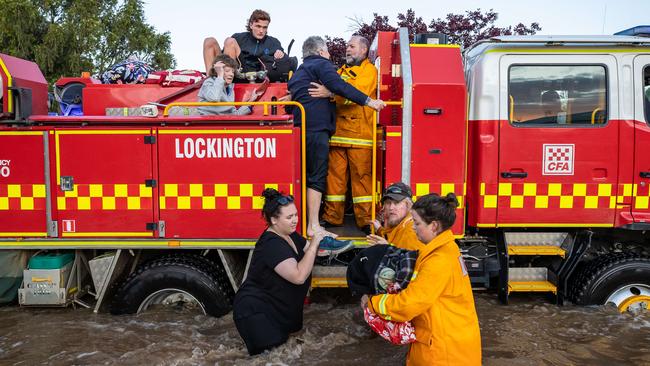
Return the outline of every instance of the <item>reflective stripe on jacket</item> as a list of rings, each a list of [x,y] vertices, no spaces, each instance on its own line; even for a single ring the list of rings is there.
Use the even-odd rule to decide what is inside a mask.
[[[407,365],[481,365],[481,343],[479,326],[470,281],[461,255],[451,230],[447,230],[439,235],[421,249],[415,267],[414,274],[408,287],[397,294],[384,294],[371,297],[368,304],[371,311],[388,320],[400,322],[411,321],[416,331],[417,342],[411,344],[407,358]]]
[[[361,106],[341,96],[336,96],[336,131],[329,143],[334,146],[372,148],[372,127],[374,110],[368,107]],[[342,79],[364,93],[372,98],[376,98],[377,88],[377,70],[374,65],[366,59],[358,66],[343,66],[338,71]]]

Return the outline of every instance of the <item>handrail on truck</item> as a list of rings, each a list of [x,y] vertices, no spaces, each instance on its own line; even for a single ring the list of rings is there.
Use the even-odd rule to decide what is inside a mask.
[[[306,237],[306,166],[306,153],[305,149],[306,141],[306,128],[305,124],[306,118],[306,113],[304,107],[301,103],[293,101],[271,101],[269,102],[176,102],[168,104],[164,109],[163,114],[164,117],[168,117],[170,108],[176,106],[263,106],[263,116],[269,116],[269,106],[294,106],[299,108],[301,112],[301,221],[302,235]]]
[[[373,139],[372,162],[372,202],[371,219],[373,223],[376,218],[376,212],[375,208],[377,203],[376,180],[377,173],[376,168],[377,149],[376,148],[377,143],[376,139],[377,129],[377,116],[378,112],[373,113]],[[402,107],[404,102],[400,101],[383,101],[388,106],[397,106]],[[375,230],[374,225],[371,224],[371,233],[374,234]]]
[[[287,106],[297,106],[301,111],[301,209],[301,225],[303,236],[307,237],[307,232],[306,227],[307,223],[306,218],[307,213],[306,204],[306,152],[305,148],[306,144],[306,130],[305,126],[306,118],[306,113],[304,107],[301,103],[293,101],[275,101],[271,102],[176,102],[168,104],[164,109],[163,116],[168,117],[170,109],[175,106],[253,106],[260,105],[264,107],[263,114],[265,116],[269,115],[269,106],[276,106],[280,105]],[[377,111],[373,115],[372,172],[372,202],[371,219],[374,223],[376,216],[375,208],[377,204],[377,190],[376,183],[377,171],[376,167],[377,153],[376,147],[377,145]],[[403,101],[384,101],[387,106],[398,106],[403,107]],[[374,234],[374,225],[371,225],[371,230]]]

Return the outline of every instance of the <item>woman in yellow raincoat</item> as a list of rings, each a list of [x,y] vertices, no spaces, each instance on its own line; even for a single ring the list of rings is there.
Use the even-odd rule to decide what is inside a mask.
[[[398,294],[384,294],[362,299],[362,308],[366,306],[374,313],[385,319],[398,322],[411,321],[415,329],[417,341],[410,346],[406,361],[407,365],[481,365],[481,346],[480,333],[470,281],[461,254],[450,229],[456,218],[457,198],[452,192],[443,197],[432,193],[418,199],[412,208],[414,227],[419,240],[426,244],[419,249],[419,254],[409,286]]]

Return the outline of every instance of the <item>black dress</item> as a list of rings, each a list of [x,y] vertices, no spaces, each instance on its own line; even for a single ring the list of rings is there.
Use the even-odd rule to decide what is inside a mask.
[[[247,277],[235,296],[233,316],[237,328],[248,349],[249,354],[254,355],[282,344],[288,339],[288,335],[301,329],[303,322],[303,308],[304,300],[311,282],[311,274],[302,285],[296,285],[286,280],[276,273],[274,269],[279,263],[289,258],[293,258],[298,262],[303,258],[306,240],[295,232],[290,235],[297,249],[297,254],[285,240],[273,232],[265,231],[258,240],[256,244]]]

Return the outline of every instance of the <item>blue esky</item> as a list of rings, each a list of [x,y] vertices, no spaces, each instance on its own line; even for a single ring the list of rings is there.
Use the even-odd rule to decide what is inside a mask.
[[[637,25],[650,24],[650,0],[520,0],[516,1],[496,0],[489,1],[469,0],[437,1],[392,1],[380,0],[360,2],[335,0],[298,2],[283,0],[276,0],[271,2],[240,0],[233,1],[203,0],[189,0],[182,2],[175,0],[145,0],[146,20],[160,32],[170,31],[172,40],[172,51],[177,61],[177,68],[203,70],[202,45],[204,37],[213,36],[222,44],[223,40],[233,33],[244,31],[244,26],[252,10],[260,8],[270,12],[272,20],[269,29],[269,34],[279,39],[286,49],[291,39],[296,39],[291,54],[299,57],[302,43],[309,35],[349,37],[352,32],[350,28],[353,23],[349,18],[359,18],[370,21],[374,12],[389,16],[392,24],[396,23],[396,14],[411,8],[428,23],[433,18],[443,18],[449,13],[460,13],[478,8],[485,10],[492,8],[500,15],[496,25],[503,26],[512,25],[522,22],[527,25],[533,22],[539,22],[543,30],[537,34],[572,35],[583,35],[610,34]]]

